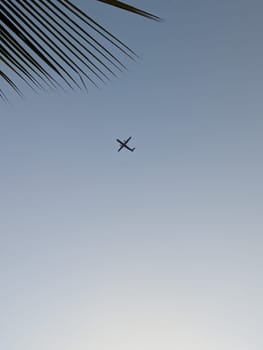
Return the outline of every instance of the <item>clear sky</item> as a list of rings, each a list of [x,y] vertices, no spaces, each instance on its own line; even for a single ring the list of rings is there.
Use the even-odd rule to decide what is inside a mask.
[[[197,0],[128,1],[134,5],[154,13],[165,19],[163,23],[154,22],[93,1],[78,0],[79,4],[139,54],[138,62],[127,61],[128,71],[99,89],[90,87],[89,92],[52,92],[33,95],[27,91],[27,101],[22,101],[14,94],[10,95],[11,105],[1,103],[0,140],[0,349],[12,350],[262,350],[263,298],[263,237],[263,136],[263,48],[262,43],[263,21],[263,2],[258,0]],[[137,149],[132,153],[124,150],[118,154],[115,138],[133,137],[129,144]]]

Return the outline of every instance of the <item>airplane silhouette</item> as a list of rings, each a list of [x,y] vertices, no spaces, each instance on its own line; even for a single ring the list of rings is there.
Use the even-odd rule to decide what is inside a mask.
[[[121,146],[119,147],[118,152],[123,148],[125,148],[132,152],[136,149],[135,148],[131,148],[128,146],[127,145],[127,144],[132,137],[130,137],[126,140],[122,141],[118,139],[115,140],[120,143]]]

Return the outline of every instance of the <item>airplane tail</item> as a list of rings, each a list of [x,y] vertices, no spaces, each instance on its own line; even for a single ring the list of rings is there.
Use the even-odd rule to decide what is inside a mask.
[[[135,149],[135,147],[131,149],[132,151],[132,153]]]

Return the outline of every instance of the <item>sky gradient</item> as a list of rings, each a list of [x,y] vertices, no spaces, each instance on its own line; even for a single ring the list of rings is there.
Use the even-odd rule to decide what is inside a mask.
[[[165,19],[163,23],[153,22],[97,2],[78,0],[78,4],[125,42],[141,56],[137,62],[127,61],[128,71],[99,89],[90,88],[88,92],[51,92],[34,95],[28,90],[26,101],[22,101],[13,93],[10,105],[1,103],[0,132],[0,348],[7,350],[231,350],[262,350],[263,298],[262,250],[263,238],[263,144],[262,93],[263,89],[262,2],[237,0],[128,1]],[[130,144],[136,152],[117,152],[118,145],[114,139],[132,137]]]

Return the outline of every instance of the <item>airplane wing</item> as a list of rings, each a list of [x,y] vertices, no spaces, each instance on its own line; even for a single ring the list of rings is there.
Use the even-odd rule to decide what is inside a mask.
[[[132,137],[129,137],[126,141],[125,139],[125,143],[128,143],[129,141]]]
[[[125,146],[121,145],[118,150],[118,152]]]

